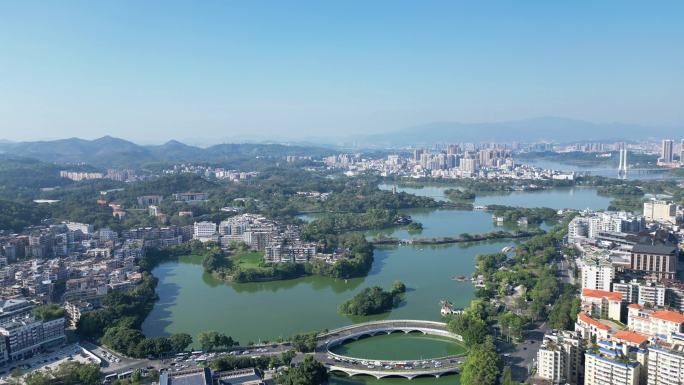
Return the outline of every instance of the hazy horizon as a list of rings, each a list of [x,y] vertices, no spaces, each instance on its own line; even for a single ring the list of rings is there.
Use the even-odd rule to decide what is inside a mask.
[[[553,116],[597,122],[616,122],[656,127],[684,127],[684,86],[684,25],[680,22],[684,3],[673,1],[651,4],[628,4],[620,1],[559,3],[542,1],[477,3],[364,1],[329,2],[297,1],[284,3],[248,2],[96,2],[77,1],[50,3],[28,1],[0,3],[0,34],[3,80],[0,84],[0,138],[15,141],[77,137],[89,139],[110,135],[145,144],[175,139],[190,144],[229,141],[304,141],[310,138],[344,139],[356,135],[384,133],[433,122],[494,122]]]

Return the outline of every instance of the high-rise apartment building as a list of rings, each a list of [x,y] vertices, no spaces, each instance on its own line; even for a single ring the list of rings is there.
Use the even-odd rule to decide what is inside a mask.
[[[611,284],[615,276],[615,268],[608,260],[586,259],[581,262],[581,280],[582,288],[605,291],[607,292],[611,291]]]
[[[645,351],[637,348],[631,348],[626,345],[608,341],[597,341],[598,349],[596,352],[587,351],[585,354],[585,368],[584,366],[585,385],[639,385],[642,366],[638,359],[645,357]]]
[[[647,385],[675,385],[684,383],[684,336],[680,335],[672,335],[667,342],[663,341],[653,344],[649,347],[647,377]]]
[[[545,335],[537,355],[537,377],[547,380],[554,384],[578,384],[581,368],[581,360],[582,356],[581,343],[581,338],[577,333],[568,331],[562,331]]]

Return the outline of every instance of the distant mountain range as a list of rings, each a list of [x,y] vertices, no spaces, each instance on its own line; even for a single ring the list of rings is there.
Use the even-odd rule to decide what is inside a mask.
[[[436,122],[412,127],[387,133],[370,135],[355,139],[357,143],[378,146],[428,144],[448,142],[535,142],[539,141],[570,142],[589,140],[639,140],[666,137],[678,138],[684,135],[683,129],[656,127],[652,127],[630,124],[614,123],[602,124],[573,119],[554,117],[540,117],[530,119],[485,123]]]
[[[308,146],[277,144],[219,144],[204,148],[190,146],[174,140],[169,141],[161,145],[139,145],[126,140],[109,136],[105,136],[99,139],[89,140],[74,138],[46,141],[24,142],[0,142],[0,154],[36,159],[47,162],[58,163],[85,163],[102,167],[122,167],[161,162],[225,162],[259,156],[266,157],[280,157],[288,155],[303,156],[319,156],[335,153],[332,149],[321,146]]]
[[[192,146],[173,140],[160,145],[141,145],[119,138],[106,136],[93,140],[74,138],[47,141],[11,142],[0,140],[0,154],[30,158],[53,163],[84,163],[101,167],[120,167],[162,162],[203,162],[222,163],[259,157],[282,157],[287,155],[310,156],[319,156],[337,153],[346,150],[329,144],[313,144],[313,138],[307,138],[307,142],[299,142],[295,144],[219,144],[204,148]],[[431,145],[438,143],[481,142],[515,142],[530,143],[544,140],[563,143],[594,140],[634,140],[670,138],[679,139],[684,136],[684,130],[674,128],[652,127],[618,123],[600,124],[579,120],[554,117],[543,117],[523,120],[487,123],[436,122],[381,134],[349,137],[344,141],[329,139],[340,145],[360,149],[378,149],[402,146]]]

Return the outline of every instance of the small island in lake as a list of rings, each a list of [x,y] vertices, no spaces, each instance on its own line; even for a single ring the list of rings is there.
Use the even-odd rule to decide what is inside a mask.
[[[366,288],[349,300],[340,305],[339,310],[342,313],[347,315],[362,316],[384,313],[389,311],[398,305],[401,300],[402,295],[406,292],[406,285],[397,280],[393,285],[391,291],[386,291],[377,286]]]

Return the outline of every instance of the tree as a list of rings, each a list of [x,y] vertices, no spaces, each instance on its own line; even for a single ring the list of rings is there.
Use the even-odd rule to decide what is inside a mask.
[[[351,315],[369,315],[383,313],[392,309],[399,301],[399,293],[393,292],[387,292],[377,286],[366,288],[349,300],[339,306],[339,311],[344,314]]]
[[[510,366],[505,366],[503,370],[501,382],[502,385],[520,385],[520,383],[512,379],[512,375],[511,368]]]
[[[27,374],[24,381],[26,385],[50,385],[53,380],[51,376],[47,373],[43,371],[34,371],[34,372]]]
[[[122,327],[112,327],[107,330],[102,338],[102,343],[107,346],[117,351],[130,355],[135,355],[137,346],[141,341],[145,338],[141,331]]]
[[[276,383],[282,385],[319,385],[324,383],[327,381],[329,376],[325,367],[311,356],[307,356],[304,360],[298,367],[292,368],[284,374],[280,375],[275,378]]]
[[[403,282],[399,281],[395,281],[392,286],[391,291],[391,293],[395,295],[405,293],[406,291],[406,286]]]
[[[522,317],[509,311],[505,313],[499,317],[499,325],[502,333],[506,335],[507,337],[512,338],[520,339],[522,336],[522,331],[525,321]]]
[[[220,348],[229,348],[238,345],[238,342],[233,340],[231,336],[226,336],[225,334],[214,331],[207,331],[199,334],[198,341],[203,350],[208,351],[214,350]]]
[[[451,332],[462,336],[465,344],[470,347],[479,344],[484,340],[488,333],[488,327],[484,320],[483,320],[476,315],[468,312],[466,312],[460,315],[457,315],[449,322],[448,327]]]
[[[309,333],[305,334],[297,334],[292,337],[291,341],[292,347],[298,351],[303,352],[313,352],[316,347],[316,333]]]
[[[464,362],[460,379],[462,385],[495,385],[501,369],[501,363],[500,358],[497,353],[492,339],[488,336],[482,344],[472,346],[470,351]]]
[[[184,351],[193,342],[192,338],[189,334],[183,333],[179,333],[177,334],[173,334],[170,338],[169,336],[169,341],[172,352],[176,353]]]
[[[34,371],[26,376],[25,381],[25,385],[48,385],[52,384],[69,385],[75,384],[84,385],[95,385],[100,383],[100,370],[98,366],[94,364],[84,364],[77,362],[66,362],[59,365],[55,371]]]
[[[39,306],[33,309],[33,315],[42,320],[43,321],[51,321],[59,318],[63,318],[65,315],[65,309],[58,305],[54,304],[46,305]]]

